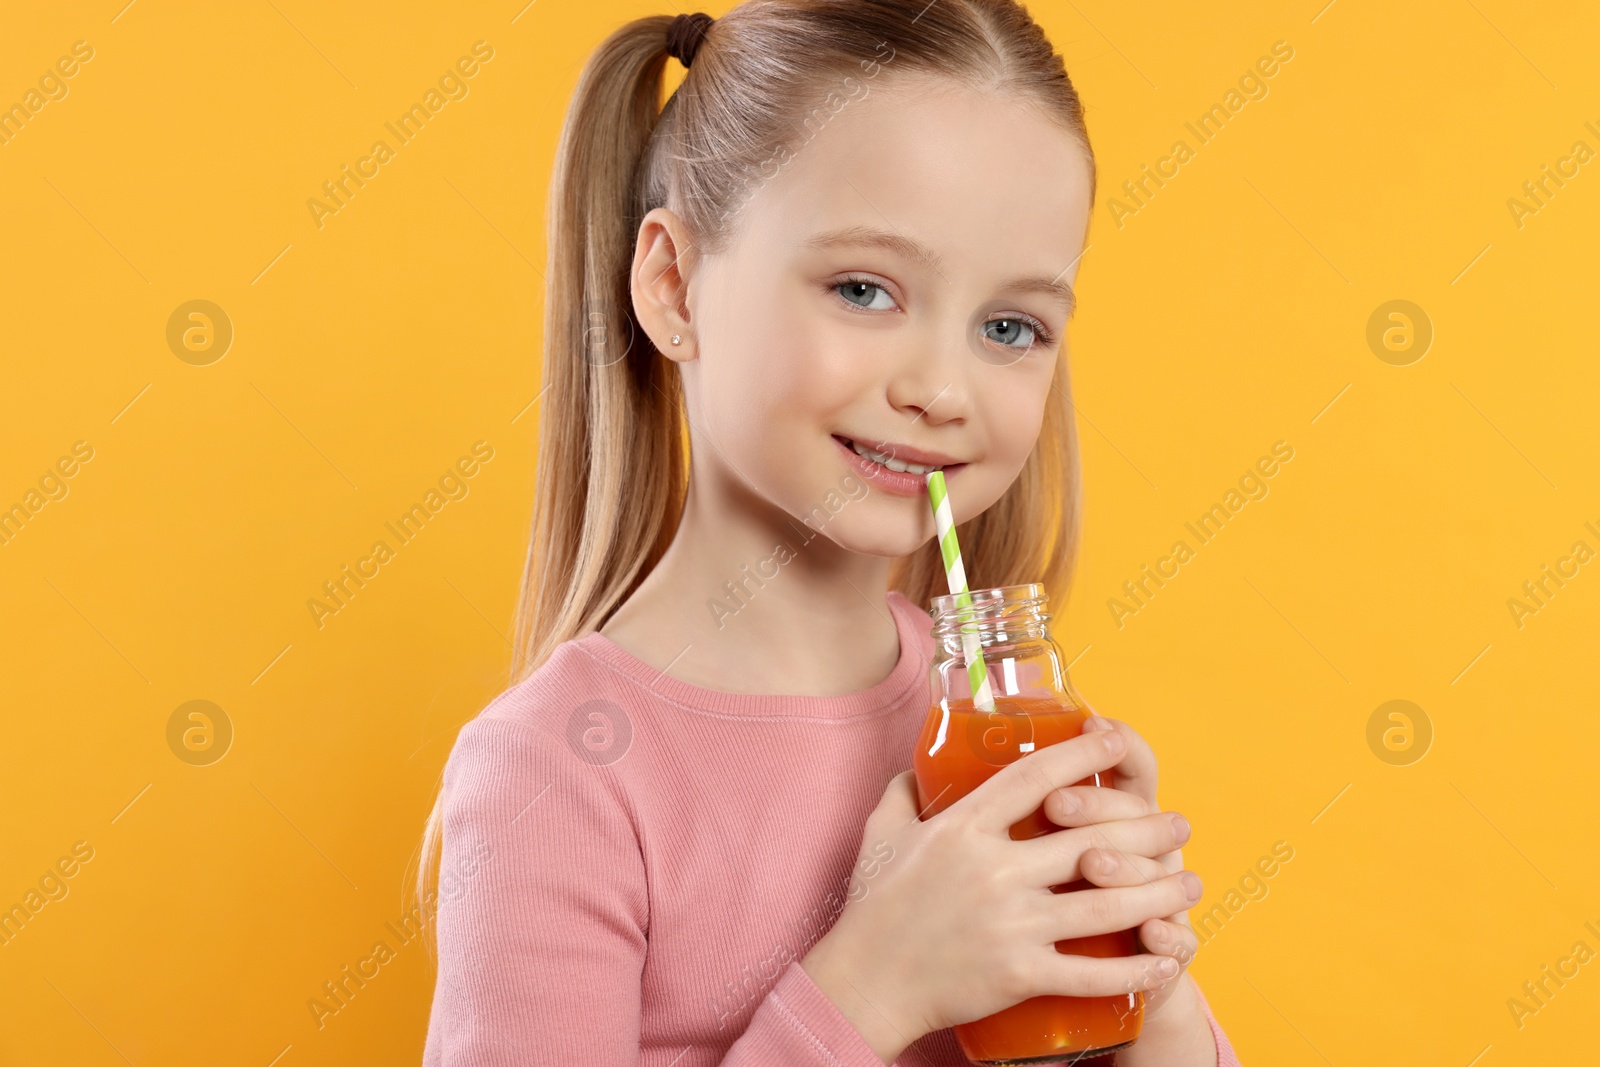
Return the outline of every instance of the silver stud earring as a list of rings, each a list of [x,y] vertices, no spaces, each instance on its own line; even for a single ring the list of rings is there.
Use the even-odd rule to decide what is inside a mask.
[[[671,343],[674,345],[678,345],[681,343],[681,339],[680,335],[674,334],[671,339]]]

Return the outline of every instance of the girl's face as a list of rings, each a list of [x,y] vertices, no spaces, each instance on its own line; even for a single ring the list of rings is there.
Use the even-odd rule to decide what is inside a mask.
[[[667,327],[657,344],[681,364],[694,440],[695,474],[744,485],[728,499],[775,508],[811,525],[847,551],[894,557],[914,551],[935,532],[923,477],[859,458],[847,441],[896,458],[942,463],[957,523],[989,508],[1015,480],[1035,444],[1058,363],[1065,375],[1065,333],[1089,216],[1089,164],[1084,151],[1060,128],[1017,100],[918,76],[891,85],[860,79],[840,88],[838,112],[817,111],[811,141],[774,160],[745,202],[733,242],[720,254],[695,257],[683,297],[688,329]],[[674,331],[690,334],[681,347],[665,343]]]

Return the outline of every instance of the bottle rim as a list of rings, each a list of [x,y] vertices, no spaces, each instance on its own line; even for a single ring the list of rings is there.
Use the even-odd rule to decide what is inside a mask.
[[[1014,609],[1020,607],[1043,608],[1047,600],[1047,594],[1043,583],[1025,583],[973,590],[968,593],[972,605],[970,609],[963,607],[959,594],[947,594],[933,597],[930,602],[933,609],[935,626],[968,617],[981,618],[994,609]]]

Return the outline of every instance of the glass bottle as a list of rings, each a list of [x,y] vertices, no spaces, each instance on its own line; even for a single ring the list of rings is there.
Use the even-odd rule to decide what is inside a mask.
[[[1091,710],[1071,686],[1060,650],[1048,631],[1047,593],[1036,583],[971,591],[972,608],[963,610],[954,594],[933,598],[935,653],[931,669],[933,700],[913,757],[922,819],[931,819],[1008,764],[1041,747],[1078,736]],[[1132,1043],[1142,1026],[1143,994],[1133,991],[1106,997],[1039,996],[953,1028],[965,1055],[976,1064],[1001,1065],[1065,1062],[1102,1055]],[[1139,953],[1136,929],[1055,942],[1059,952],[1096,957],[1130,956]],[[975,709],[962,631],[978,636],[996,711]],[[1042,807],[1009,828],[1012,840],[1025,840],[1063,828],[1047,819]],[[1075,785],[1114,785],[1110,771],[1087,777]],[[1070,892],[1090,885],[1079,880],[1050,887],[1053,892]]]

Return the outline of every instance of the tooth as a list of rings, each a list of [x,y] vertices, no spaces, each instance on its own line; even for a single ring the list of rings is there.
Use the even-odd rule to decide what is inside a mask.
[[[922,477],[933,470],[942,469],[942,465],[925,465],[902,461],[883,453],[872,450],[854,441],[850,441],[851,447],[857,454],[897,472],[910,472]]]

